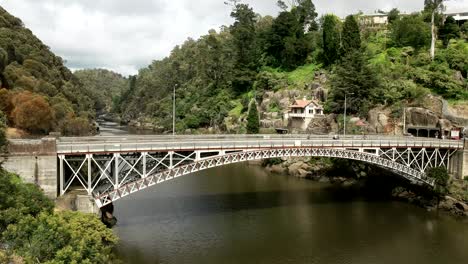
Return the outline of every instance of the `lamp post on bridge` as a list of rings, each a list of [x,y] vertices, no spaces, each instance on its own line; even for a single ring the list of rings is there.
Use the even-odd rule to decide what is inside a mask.
[[[345,92],[344,109],[344,115],[343,128],[344,126],[343,132],[343,136],[346,136],[346,121],[347,105],[347,97],[348,93],[350,95],[354,95],[354,93],[349,93]]]
[[[177,85],[176,83],[173,88],[173,128],[172,131],[173,129],[172,133],[174,137],[175,135],[175,92]]]

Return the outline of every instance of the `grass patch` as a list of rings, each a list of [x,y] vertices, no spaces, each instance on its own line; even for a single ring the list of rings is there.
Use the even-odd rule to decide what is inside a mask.
[[[231,110],[230,110],[228,114],[229,116],[237,118],[241,116],[243,108],[243,107],[242,103],[240,99],[236,100],[234,100],[229,103],[233,106],[235,107]]]
[[[306,64],[308,65],[301,66],[294,70],[294,71],[287,73],[288,82],[289,81],[297,85],[308,83],[312,82],[314,79],[314,73],[318,68],[319,70],[320,66],[313,64]]]

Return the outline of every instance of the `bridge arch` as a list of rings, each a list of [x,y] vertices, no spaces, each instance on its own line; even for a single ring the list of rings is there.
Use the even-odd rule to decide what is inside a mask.
[[[263,149],[244,151],[234,151],[230,153],[223,152],[218,155],[212,156],[205,158],[196,158],[186,163],[182,162],[190,160],[186,158],[173,166],[167,167],[155,173],[149,173],[146,177],[142,177],[128,182],[122,185],[105,192],[93,194],[98,208],[111,203],[121,198],[155,185],[195,172],[207,169],[245,161],[258,160],[271,158],[292,157],[329,157],[346,159],[362,161],[371,164],[396,172],[409,180],[433,187],[434,181],[426,177],[425,173],[412,167],[381,156],[376,153],[371,153],[341,148],[285,148],[283,149]],[[159,161],[158,165],[162,164]]]

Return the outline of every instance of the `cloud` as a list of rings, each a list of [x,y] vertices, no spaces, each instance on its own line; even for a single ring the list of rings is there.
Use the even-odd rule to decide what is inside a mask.
[[[218,29],[223,25],[231,24],[230,7],[225,5],[222,0],[205,0],[201,1],[185,0],[64,0],[0,0],[3,7],[9,12],[22,19],[26,26],[32,30],[46,45],[50,46],[52,51],[67,61],[66,65],[73,69],[88,68],[105,68],[117,71],[125,75],[137,73],[138,69],[146,66],[156,59],[160,59],[168,55],[174,46],[182,43],[189,37],[196,38],[207,33],[211,29]],[[342,17],[350,13],[355,13],[361,10],[367,13],[379,9],[388,10],[395,7],[408,12],[420,10],[423,5],[423,0],[313,0],[319,13],[334,13]],[[244,0],[262,15],[276,15],[279,10],[276,5],[276,0]]]

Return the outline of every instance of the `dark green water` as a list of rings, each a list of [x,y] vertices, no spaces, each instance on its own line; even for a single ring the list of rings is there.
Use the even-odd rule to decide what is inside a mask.
[[[118,251],[125,263],[276,263],[356,263],[363,264],[386,263],[425,263],[468,263],[468,223],[458,221],[448,216],[438,216],[421,208],[403,203],[387,201],[370,201],[357,197],[351,197],[320,183],[267,173],[261,167],[238,164],[208,170],[179,178],[156,186],[116,202],[115,207],[118,224],[115,229],[121,240]]]

